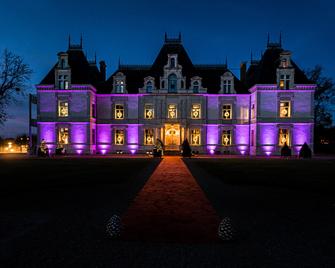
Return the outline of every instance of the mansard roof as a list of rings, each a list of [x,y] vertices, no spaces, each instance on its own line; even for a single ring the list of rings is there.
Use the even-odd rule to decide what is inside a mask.
[[[80,46],[71,45],[67,51],[68,55],[68,62],[71,68],[71,84],[90,84],[94,86],[99,86],[102,82],[102,78],[100,73],[95,63],[89,62],[86,57],[82,50]],[[55,69],[58,63],[56,63],[46,76],[42,80],[39,84],[55,84]]]
[[[121,72],[126,76],[126,81],[127,91],[130,93],[137,93],[139,88],[144,87],[144,77],[151,76],[155,78],[155,84],[156,88],[159,88],[160,79],[164,74],[164,67],[167,63],[169,53],[170,54],[178,54],[178,64],[182,66],[182,75],[186,77],[186,87],[189,88],[191,83],[191,77],[198,76],[202,78],[202,86],[207,89],[207,93],[218,93],[220,89],[220,85],[221,81],[220,77],[229,70],[225,64],[217,65],[194,65],[181,42],[181,39],[167,39],[166,37],[165,42],[152,65],[120,65],[119,67],[106,82],[105,86],[100,88],[100,92],[110,92],[113,84],[113,77],[116,73]],[[235,89],[238,93],[249,93],[245,87],[233,73]]]
[[[247,71],[246,80],[246,86],[249,88],[257,84],[273,84],[277,82],[276,75],[277,69],[280,63],[280,55],[284,50],[280,44],[269,43],[267,48],[265,52],[259,61],[252,61],[252,62]],[[292,59],[291,63],[295,71],[295,84],[307,84],[312,83],[308,79],[305,74],[297,65]]]

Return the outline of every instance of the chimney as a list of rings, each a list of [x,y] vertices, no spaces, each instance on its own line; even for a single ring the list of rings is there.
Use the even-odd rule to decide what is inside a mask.
[[[241,82],[245,82],[246,78],[247,67],[246,62],[241,62],[240,67],[240,78]]]
[[[100,66],[100,73],[103,81],[107,80],[106,79],[106,65],[105,61],[101,61],[99,62]]]

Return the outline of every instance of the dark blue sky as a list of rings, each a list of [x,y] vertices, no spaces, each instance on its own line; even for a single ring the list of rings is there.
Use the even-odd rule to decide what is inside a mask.
[[[251,49],[257,57],[265,49],[267,33],[271,33],[272,40],[276,41],[282,30],[284,47],[292,51],[294,60],[304,69],[311,68],[318,63],[324,66],[326,75],[334,77],[335,69],[335,45],[334,22],[335,4],[332,0],[318,1],[274,1],[265,0],[243,1],[239,0],[203,1],[184,1],[124,0],[120,1],[56,0],[22,0],[18,1],[8,0],[0,0],[0,17],[2,22],[0,26],[0,51],[7,48],[24,57],[34,71],[32,85],[39,82],[56,61],[58,52],[67,49],[67,35],[71,34],[73,41],[79,42],[81,32],[84,37],[84,48],[92,59],[96,51],[99,60],[104,59],[108,66],[108,75],[115,70],[119,56],[122,63],[137,64],[149,64],[153,61],[163,42],[164,31],[172,36],[182,32],[184,45],[194,63],[223,63],[227,55],[229,66],[237,73],[240,61],[250,59]],[[21,104],[10,109],[10,120],[0,130],[0,136],[9,136],[28,132],[28,106],[26,98]]]

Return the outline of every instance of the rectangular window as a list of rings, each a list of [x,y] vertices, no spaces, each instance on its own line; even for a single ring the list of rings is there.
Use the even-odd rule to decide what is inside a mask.
[[[116,81],[116,93],[124,93],[124,81],[120,80]]]
[[[201,117],[201,105],[199,104],[194,104],[192,105],[191,118],[194,119],[200,119]]]
[[[120,119],[124,119],[124,106],[120,104],[116,104],[115,107],[115,119],[122,120]]]
[[[222,106],[222,118],[226,120],[231,119],[232,119],[232,105],[228,104],[226,104]]]
[[[280,101],[280,118],[290,118],[291,116],[291,102],[289,101]]]
[[[290,146],[290,140],[289,129],[281,128],[279,130],[279,146],[284,146],[285,144],[289,146]]]
[[[149,120],[154,118],[154,108],[152,104],[145,104],[144,113],[144,118]]]
[[[60,100],[58,102],[58,116],[61,117],[68,117],[69,113],[68,105],[68,101],[64,101]]]
[[[144,136],[144,141],[145,145],[153,145],[154,143],[154,130],[152,129],[145,129]]]
[[[228,94],[231,93],[232,81],[230,80],[224,80],[223,83],[223,88],[224,94]]]
[[[225,146],[230,146],[232,143],[232,136],[231,132],[232,134],[231,130],[223,130],[222,135],[222,145]]]
[[[118,145],[124,145],[124,130],[117,129],[119,130],[115,130],[115,144]]]
[[[172,119],[176,119],[177,117],[177,108],[176,104],[169,104],[168,107],[168,118]]]
[[[69,89],[69,82],[68,81],[64,81],[64,87],[65,89]]]
[[[201,134],[200,129],[192,129],[191,132],[191,145],[201,145]]]
[[[290,75],[280,75],[280,80],[279,85],[280,89],[289,89],[290,87]]]
[[[69,129],[67,128],[59,128],[58,133],[58,140],[59,144],[68,144],[69,142]]]

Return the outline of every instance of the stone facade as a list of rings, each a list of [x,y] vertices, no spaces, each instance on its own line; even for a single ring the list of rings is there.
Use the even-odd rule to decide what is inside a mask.
[[[286,143],[292,148],[292,153],[296,155],[304,142],[313,148],[313,97],[315,85],[310,84],[302,72],[291,59],[291,53],[283,50],[279,44],[268,44],[267,50],[259,62],[253,61],[245,74],[241,72],[240,80],[229,70],[227,65],[193,65],[182,46],[181,39],[166,39],[163,47],[153,66],[121,66],[109,79],[105,80],[106,65],[101,61],[99,71],[95,63],[88,62],[82,51],[82,47],[70,44],[67,52],[59,53],[58,63],[37,87],[38,107],[38,141],[45,140],[52,153],[58,145],[64,147],[68,153],[79,154],[144,153],[151,151],[157,138],[164,142],[166,150],[179,150],[184,138],[189,140],[192,150],[201,154],[278,155],[282,146]]]

